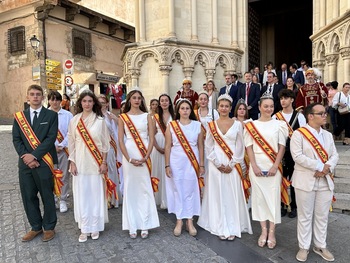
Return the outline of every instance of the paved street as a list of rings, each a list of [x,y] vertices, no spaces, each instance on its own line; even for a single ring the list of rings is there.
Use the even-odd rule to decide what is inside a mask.
[[[56,229],[57,235],[52,241],[44,243],[39,237],[28,243],[21,242],[21,238],[30,228],[26,218],[20,196],[17,171],[17,156],[12,145],[11,126],[0,125],[0,258],[0,262],[22,262],[26,263],[35,262],[108,262],[219,262],[296,262],[295,255],[298,249],[296,234],[296,219],[282,218],[282,224],[277,226],[277,247],[273,250],[258,247],[256,243],[259,235],[259,223],[253,222],[253,235],[243,234],[241,239],[237,239],[233,242],[223,241],[205,231],[200,229],[197,238],[190,237],[186,232],[179,237],[174,237],[172,233],[175,222],[175,218],[164,211],[159,211],[159,215],[161,227],[151,231],[148,239],[143,240],[139,237],[135,240],[130,239],[127,231],[121,231],[121,208],[109,210],[109,221],[104,232],[100,236],[99,240],[89,240],[85,243],[78,243],[79,230],[75,222],[72,207],[72,195],[69,201],[69,212],[62,214],[58,212],[58,223]],[[328,241],[330,250],[334,253],[337,262],[350,262],[350,216],[339,213],[331,213],[330,220]],[[310,252],[308,262],[326,262],[314,253]]]

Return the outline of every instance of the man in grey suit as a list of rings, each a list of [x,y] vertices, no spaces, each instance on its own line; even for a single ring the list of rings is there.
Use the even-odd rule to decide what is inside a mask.
[[[319,103],[315,103],[307,106],[304,111],[307,122],[306,126],[298,129],[293,133],[290,144],[291,155],[295,163],[292,180],[292,184],[295,189],[296,200],[298,209],[298,217],[297,234],[299,246],[299,250],[296,256],[297,260],[302,262],[306,261],[311,243],[312,235],[314,244],[313,251],[318,254],[324,259],[328,261],[334,261],[334,257],[327,247],[326,241],[329,210],[331,206],[334,186],[332,178],[332,174],[339,158],[334,142],[332,134],[321,127],[326,124],[327,116],[325,108]]]
[[[16,113],[12,131],[14,147],[19,156],[18,166],[19,170],[19,182],[24,208],[29,222],[31,226],[31,230],[22,237],[23,242],[29,241],[45,231],[41,241],[48,241],[54,238],[55,234],[54,228],[57,222],[57,218],[53,190],[54,186],[53,173],[53,167],[57,162],[57,155],[55,145],[58,129],[58,116],[56,112],[49,110],[42,106],[42,102],[44,98],[42,88],[37,85],[30,85],[27,91],[27,99],[31,107],[24,111]],[[43,217],[40,210],[38,192],[40,194],[43,204]],[[32,143],[37,138],[35,144]]]

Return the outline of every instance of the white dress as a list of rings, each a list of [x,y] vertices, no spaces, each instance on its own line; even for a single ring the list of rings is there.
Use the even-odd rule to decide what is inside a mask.
[[[172,145],[170,155],[170,166],[172,173],[172,177],[170,178],[166,177],[166,188],[168,208],[168,213],[174,213],[177,219],[184,219],[191,218],[195,215],[200,215],[200,194],[198,181],[196,173],[191,163],[178,140],[171,125],[169,123],[172,139]],[[195,155],[199,163],[199,153],[197,143],[201,128],[200,122],[196,121],[192,121],[187,125],[183,125],[178,121],[179,125],[192,148]]]
[[[151,154],[152,166],[152,177],[157,177],[160,181],[158,185],[158,191],[155,195],[156,204],[159,205],[161,209],[166,209],[167,207],[167,199],[166,195],[165,176],[166,178],[165,171],[165,158],[164,154],[162,154],[154,147]],[[159,147],[164,149],[165,145],[165,137],[157,121],[155,121],[156,123],[156,127],[157,131],[155,135],[155,140],[156,140]],[[168,121],[167,120],[166,125],[172,120],[171,116]]]
[[[204,191],[201,214],[198,221],[198,225],[215,235],[228,237],[233,235],[241,238],[241,233],[246,232],[252,235],[252,230],[244,193],[242,182],[240,176],[234,167],[230,174],[220,172],[217,168],[217,166],[229,164],[231,168],[237,163],[243,164],[244,153],[243,132],[242,124],[238,121],[235,121],[226,134],[222,134],[215,121],[215,123],[218,133],[226,143],[234,154],[231,161],[213,137],[210,131],[207,134],[205,143],[206,149],[209,154],[207,157],[209,161],[209,170],[207,180],[207,184]]]
[[[119,178],[116,164],[118,151],[118,149],[116,153],[112,146],[111,145],[107,155],[108,175],[109,178],[116,184],[116,188],[119,199],[120,201],[121,199],[121,194],[119,190]],[[118,142],[117,131],[117,125],[115,121],[111,119],[109,119],[106,115],[105,120],[106,124],[108,128],[110,136],[113,137],[113,138],[116,143]],[[113,206],[118,207],[119,205],[119,201],[115,199],[114,195],[112,195],[110,202]],[[108,111],[106,114],[110,114]]]
[[[252,187],[252,193],[251,197],[252,203],[252,219],[258,221],[263,221],[268,220],[276,224],[281,223],[281,214],[280,210],[281,204],[281,193],[280,189],[282,176],[278,169],[275,176],[263,177],[257,177],[254,173],[250,163],[249,174]],[[283,121],[273,120],[264,122],[257,120],[253,121],[256,128],[273,149],[276,153],[278,150],[278,145],[280,144],[285,146],[288,135],[288,129],[286,123]],[[272,167],[273,163],[263,150],[260,147],[249,133],[246,126],[244,130],[244,139],[246,147],[253,145],[253,150],[257,166],[263,171],[267,171]]]
[[[69,153],[69,160],[75,162],[77,169],[77,175],[72,177],[72,185],[74,204],[74,216],[79,228],[82,233],[90,233],[103,231],[105,223],[108,222],[107,203],[106,197],[105,182],[102,174],[98,174],[99,166],[90,152],[82,138],[77,128],[77,124],[82,115],[80,112],[70,122],[68,133]],[[90,135],[101,153],[106,153],[109,149],[109,132],[104,120],[102,117],[96,117],[96,113],[92,113],[83,121]]]
[[[129,230],[130,233],[134,233],[138,230],[147,230],[159,227],[159,221],[149,171],[145,163],[141,166],[137,167],[132,164],[123,156],[122,163],[124,178],[124,191],[123,200],[122,223],[122,230]],[[144,113],[139,115],[128,115],[135,126],[146,148],[148,147],[148,121],[147,119],[148,113]],[[143,158],[128,128],[124,122],[124,129],[126,136],[125,144],[129,157],[133,159],[141,159]]]

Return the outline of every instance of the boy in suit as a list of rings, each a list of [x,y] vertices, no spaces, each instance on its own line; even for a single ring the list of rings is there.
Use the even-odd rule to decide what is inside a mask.
[[[307,260],[312,238],[314,244],[313,251],[327,261],[334,261],[334,257],[327,247],[326,241],[329,210],[331,205],[334,187],[334,183],[332,179],[332,174],[339,158],[334,142],[332,134],[321,128],[327,122],[327,114],[324,106],[320,103],[314,103],[306,106],[304,112],[307,122],[306,126],[298,129],[293,133],[290,144],[290,149],[292,157],[295,163],[292,182],[295,189],[296,200],[298,209],[298,215],[297,234],[299,246],[299,250],[296,256],[297,260],[303,262]]]
[[[16,112],[12,133],[14,146],[19,156],[18,166],[19,170],[19,181],[21,193],[25,211],[29,222],[31,226],[31,230],[22,237],[23,242],[30,241],[44,231],[42,241],[46,242],[54,238],[55,234],[54,230],[57,220],[53,190],[54,186],[53,175],[53,167],[57,162],[57,156],[55,146],[58,128],[58,117],[56,112],[49,110],[42,106],[42,102],[44,98],[42,88],[37,85],[31,85],[27,90],[27,99],[31,107],[22,112]],[[38,191],[44,204],[44,212],[42,217],[39,205]]]

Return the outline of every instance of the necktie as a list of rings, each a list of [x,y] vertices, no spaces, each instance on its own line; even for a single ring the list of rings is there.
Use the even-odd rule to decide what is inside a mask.
[[[38,118],[37,113],[39,112],[35,111],[34,112],[34,116],[32,126],[35,126],[36,122],[37,124]]]
[[[250,92],[250,85],[251,84],[247,83],[246,92],[246,97],[248,97]]]
[[[272,86],[270,84],[269,88],[268,93],[271,93],[272,89]]]
[[[230,89],[230,85],[226,85],[226,94],[229,94]]]
[[[282,80],[284,86],[286,83],[286,73],[287,72],[283,71],[283,75]]]

